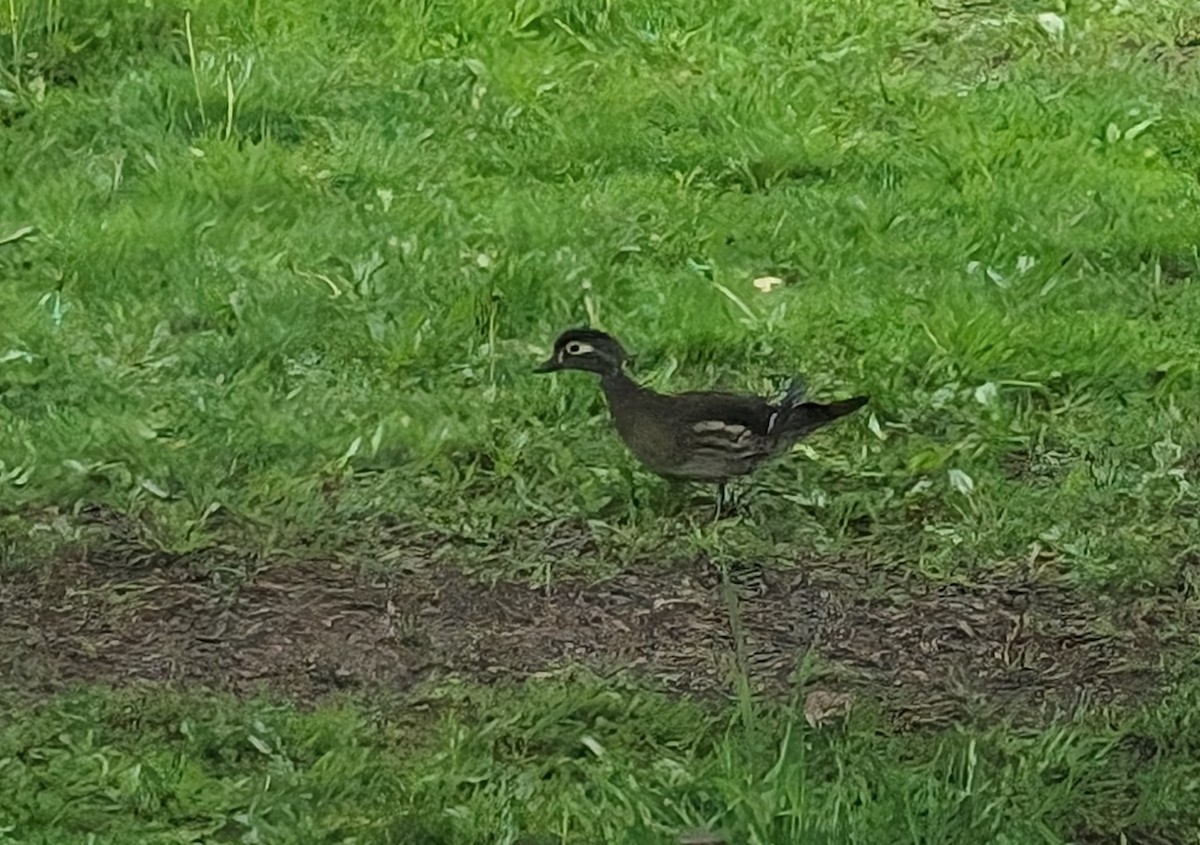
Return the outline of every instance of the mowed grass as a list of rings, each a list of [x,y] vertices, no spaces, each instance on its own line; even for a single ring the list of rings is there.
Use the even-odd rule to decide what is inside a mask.
[[[523,693],[446,691],[421,711],[329,705],[307,713],[279,703],[131,693],[63,697],[0,727],[0,783],[7,797],[0,815],[0,842],[29,844],[76,840],[100,843],[264,842],[281,843],[675,843],[683,831],[708,830],[732,845],[798,843],[929,843],[1192,842],[1200,825],[1200,763],[1196,756],[1196,692],[1184,693],[1132,720],[1056,728],[1040,733],[1000,731],[929,738],[878,733],[868,718],[815,731],[774,707],[734,720],[652,694],[577,681],[568,685],[544,681]]]
[[[142,540],[174,552],[225,543],[254,552],[333,550],[368,543],[378,525],[471,541],[496,576],[524,577],[553,558],[540,544],[563,521],[593,533],[595,557],[554,566],[615,567],[635,557],[709,553],[737,559],[852,552],[880,567],[954,580],[1020,569],[1116,597],[1167,590],[1195,599],[1199,446],[1200,19],[1189,2],[996,3],[517,0],[386,4],[12,0],[0,9],[0,566],[31,568],[80,535],[75,510],[98,503],[134,518]],[[1039,732],[1003,728],[899,735],[864,702],[846,725],[810,731],[788,707],[742,701],[738,717],[643,691],[584,683],[441,695],[427,721],[367,700],[298,713],[290,704],[94,691],[5,708],[0,753],[1,841],[516,842],[669,842],[685,827],[713,825],[740,842],[1190,842],[1200,826],[1195,683],[1183,680],[1137,713],[1089,712]],[[587,322],[614,332],[636,356],[635,374],[662,389],[772,390],[799,372],[819,399],[869,393],[872,404],[758,477],[745,514],[713,531],[634,464],[609,429],[597,387],[583,376],[531,374],[560,329]],[[765,294],[752,283],[765,275],[784,280]]]
[[[416,7],[203,3],[189,19],[182,4],[17,2],[5,31],[0,236],[35,226],[36,234],[0,246],[0,483],[5,503],[25,508],[103,502],[143,518],[153,542],[177,550],[231,538],[268,547],[342,541],[375,515],[490,542],[555,518],[587,519],[606,555],[682,536],[676,513],[658,505],[664,483],[637,470],[608,429],[597,387],[583,376],[535,377],[529,371],[561,328],[590,321],[617,334],[637,357],[637,374],[658,387],[769,390],[801,372],[819,398],[869,393],[870,410],[811,441],[811,453],[763,473],[747,530],[726,540],[820,549],[860,546],[881,561],[949,577],[1037,557],[1044,572],[1104,584],[1145,585],[1175,578],[1196,534],[1200,294],[1196,285],[1200,108],[1193,11],[1185,3],[1077,4],[1045,30],[1029,4],[940,13],[922,3],[429,3]],[[764,295],[751,282],[766,274],[787,282]]]

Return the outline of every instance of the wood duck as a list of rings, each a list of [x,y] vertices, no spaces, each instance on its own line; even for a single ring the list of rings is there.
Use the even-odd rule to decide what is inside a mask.
[[[567,330],[556,339],[552,356],[534,370],[542,373],[574,368],[598,374],[617,432],[634,456],[651,472],[668,479],[715,483],[717,487],[716,518],[720,513],[728,480],[749,474],[769,460],[788,451],[801,438],[840,417],[847,415],[868,403],[865,395],[826,404],[806,402],[803,381],[795,378],[782,401],[775,405],[762,397],[715,392],[688,392],[671,395],[659,394],[633,381],[624,373],[625,351],[612,336],[597,330],[582,328]]]

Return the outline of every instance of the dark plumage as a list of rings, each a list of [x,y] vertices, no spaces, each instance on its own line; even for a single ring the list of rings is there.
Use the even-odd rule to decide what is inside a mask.
[[[570,329],[557,338],[551,358],[536,368],[536,373],[575,369],[598,373],[616,429],[626,445],[648,470],[667,478],[718,484],[718,513],[723,499],[725,481],[749,474],[770,459],[789,450],[793,444],[816,429],[867,404],[867,397],[861,396],[826,404],[805,401],[803,381],[794,380],[782,402],[774,404],[761,397],[714,392],[690,392],[671,395],[659,394],[634,382],[624,373],[625,351],[613,337],[593,329]]]

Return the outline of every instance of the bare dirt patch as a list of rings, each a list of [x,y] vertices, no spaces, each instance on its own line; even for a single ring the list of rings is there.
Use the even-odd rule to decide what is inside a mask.
[[[1180,635],[1164,635],[1154,613],[1182,613],[1169,596],[1121,616],[1052,585],[998,580],[967,586],[913,584],[851,560],[814,560],[790,570],[746,568],[728,582],[707,560],[633,567],[602,583],[565,579],[545,588],[519,583],[482,584],[450,565],[431,565],[428,558],[383,574],[329,560],[254,564],[226,550],[179,557],[96,550],[32,572],[8,574],[0,583],[0,685],[47,692],[79,682],[168,683],[250,693],[264,688],[305,701],[343,690],[403,692],[453,676],[484,683],[512,681],[582,665],[602,674],[626,670],[676,691],[722,696],[732,693],[734,672],[744,664],[754,687],[766,695],[792,692],[796,668],[807,654],[813,659],[809,687],[870,694],[905,724],[1003,716],[1041,720],[1084,703],[1135,702],[1153,696],[1162,659]]]

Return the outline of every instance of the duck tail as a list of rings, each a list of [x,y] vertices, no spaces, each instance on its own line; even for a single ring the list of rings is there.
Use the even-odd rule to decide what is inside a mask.
[[[851,414],[868,403],[868,396],[858,396],[826,404],[810,402],[803,402],[784,406],[781,411],[779,423],[781,435],[790,438],[797,439],[839,418]]]

